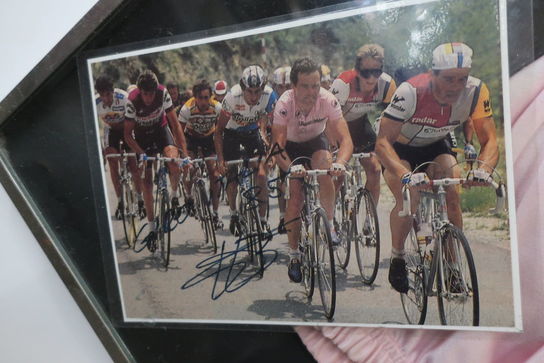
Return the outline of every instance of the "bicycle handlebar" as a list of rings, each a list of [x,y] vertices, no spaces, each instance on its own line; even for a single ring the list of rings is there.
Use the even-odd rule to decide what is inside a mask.
[[[360,153],[356,153],[352,154],[352,158],[357,159],[369,158],[373,156],[373,153],[366,153],[362,152]]]
[[[316,177],[322,175],[328,175],[331,171],[327,169],[314,169],[312,170],[307,170],[306,172],[306,176]],[[288,175],[286,179],[286,183],[284,197],[286,200],[290,199],[290,184],[289,180],[292,178],[301,178],[299,177],[291,176],[289,172]]]
[[[246,159],[239,159],[235,160],[225,161],[225,165],[237,165],[245,163],[243,162],[247,162],[249,163],[258,161],[264,159],[261,157],[252,157],[254,158]]]
[[[502,213],[505,209],[505,201],[506,193],[504,184],[502,182],[498,183],[493,180],[487,182],[487,186],[492,186],[495,190],[497,198],[495,208],[491,209],[489,213],[495,214]],[[461,185],[472,182],[464,178],[443,178],[441,179],[436,179],[432,180],[427,184],[429,187],[438,186]],[[404,185],[402,189],[403,204],[402,209],[398,214],[401,217],[405,217],[411,214],[410,187],[409,185]]]
[[[135,157],[138,155],[135,153],[125,153],[123,154],[117,153],[113,154],[108,154],[106,155],[106,159],[117,157],[125,156],[130,157]]]

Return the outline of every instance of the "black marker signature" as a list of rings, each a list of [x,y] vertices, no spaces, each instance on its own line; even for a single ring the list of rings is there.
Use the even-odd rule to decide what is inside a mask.
[[[235,249],[231,251],[225,251],[226,240],[222,242],[221,251],[220,253],[209,257],[198,263],[195,267],[201,271],[184,283],[180,289],[188,289],[208,279],[214,279],[211,295],[211,300],[216,300],[226,292],[231,293],[236,291],[246,285],[250,280],[259,275],[259,270],[244,277],[240,275],[247,270],[248,262],[237,260],[239,252],[245,252],[250,242],[246,242],[248,237],[246,236],[238,239],[235,243]],[[271,241],[273,236],[277,234],[279,230],[275,229],[268,233],[263,233],[265,239],[263,245],[263,259],[266,255],[264,269],[265,271],[277,258],[278,252],[274,249],[265,250],[266,245]],[[227,277],[223,285],[219,282],[219,277],[222,273],[226,273]],[[286,225],[294,221],[286,222]]]

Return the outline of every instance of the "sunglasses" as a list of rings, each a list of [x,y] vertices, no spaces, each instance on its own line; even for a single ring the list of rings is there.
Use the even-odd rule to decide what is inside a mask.
[[[197,96],[198,100],[199,99],[205,100],[210,99],[210,96]]]
[[[366,79],[370,78],[372,76],[378,79],[383,72],[381,68],[379,69],[358,69],[360,76]]]

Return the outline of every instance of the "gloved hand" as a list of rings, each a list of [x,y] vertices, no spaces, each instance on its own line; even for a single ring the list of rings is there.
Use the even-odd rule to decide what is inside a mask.
[[[464,154],[465,160],[472,161],[474,161],[477,157],[478,155],[476,150],[472,144],[468,143],[466,143],[464,149]]]
[[[416,186],[428,185],[430,182],[430,180],[426,173],[422,172],[418,173],[414,173],[416,174],[408,173],[404,174],[401,179],[401,182],[403,185]]]
[[[470,170],[467,176],[467,180],[472,181],[478,183],[487,183],[491,181],[492,181],[492,176],[486,170],[482,169],[473,169],[475,170]]]

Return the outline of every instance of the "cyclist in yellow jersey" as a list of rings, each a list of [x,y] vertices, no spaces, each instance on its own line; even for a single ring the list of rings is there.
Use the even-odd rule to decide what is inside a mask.
[[[389,280],[394,289],[405,294],[409,287],[404,256],[404,242],[412,225],[412,218],[400,217],[399,212],[402,208],[402,187],[404,183],[413,186],[428,184],[429,178],[460,177],[460,168],[456,165],[456,159],[449,143],[449,133],[456,128],[462,126],[470,118],[481,145],[478,168],[470,172],[468,178],[475,184],[491,179],[490,174],[498,161],[499,156],[495,126],[492,113],[488,89],[482,81],[469,75],[472,61],[472,49],[462,43],[448,43],[438,46],[433,52],[432,71],[414,77],[400,85],[382,116],[380,121],[376,152],[385,169],[384,177],[395,198],[396,202],[390,216],[390,224],[392,239],[392,256],[389,274]],[[460,229],[463,225],[459,194],[455,187],[446,187],[446,196],[449,219]],[[429,161],[436,163],[410,174],[417,166]],[[417,205],[417,193],[413,193],[413,205]]]
[[[221,111],[221,103],[211,99],[212,91],[211,87],[207,81],[203,80],[194,85],[192,91],[194,97],[190,98],[181,109],[178,118],[180,122],[186,138],[188,153],[191,158],[199,157],[198,151],[199,147],[203,157],[213,156],[216,155],[213,137],[216,127],[217,119]],[[217,171],[213,159],[206,162],[210,182],[211,198],[213,207],[214,223],[215,227],[219,229],[220,225],[218,216],[219,192],[220,185],[218,181],[219,175]],[[193,210],[194,201],[189,197],[185,202],[189,209]],[[189,180],[185,185],[190,195],[192,185]]]

